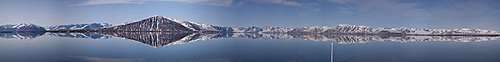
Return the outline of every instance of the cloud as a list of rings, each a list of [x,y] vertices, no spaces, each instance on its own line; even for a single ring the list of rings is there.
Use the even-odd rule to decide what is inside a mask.
[[[349,14],[354,14],[367,16],[380,17],[391,17],[395,18],[397,17],[404,18],[408,18],[414,20],[418,18],[421,18],[418,20],[441,20],[446,19],[450,20],[460,18],[469,18],[472,16],[477,16],[495,13],[498,13],[499,9],[496,9],[498,4],[494,3],[491,3],[487,1],[437,1],[442,3],[440,4],[442,5],[431,6],[427,8],[421,8],[423,3],[413,2],[415,3],[401,3],[401,1],[395,0],[330,0],[328,1],[347,5],[342,7],[337,8],[341,10],[340,13]],[[430,1],[433,2],[437,2],[435,1]]]
[[[89,5],[93,5],[108,4],[140,4],[146,1],[147,0],[87,0],[89,1],[85,1],[85,2],[80,4],[70,5],[68,6],[76,6]]]
[[[309,5],[320,5],[317,3],[309,3]]]
[[[304,12],[306,13],[299,13],[299,16],[308,16],[309,14],[309,12]]]
[[[316,9],[309,7],[312,6],[316,6],[321,4],[315,3],[309,3],[305,4],[296,2],[294,1],[280,0],[248,0],[250,1],[258,3],[262,3],[275,4],[285,5],[289,6],[293,6],[305,8],[310,10],[318,12],[319,11],[321,11],[321,9]]]
[[[78,6],[89,5],[93,5],[110,4],[141,4],[147,1],[164,1],[181,2],[189,3],[204,4],[210,5],[223,6],[230,6],[233,2],[233,0],[90,0],[86,1],[80,4],[70,5],[71,6]]]
[[[224,6],[230,6],[233,2],[233,0],[154,0],[157,1],[170,1],[181,2],[194,3],[205,4],[209,5]]]
[[[427,9],[414,8],[419,6],[419,4],[415,2],[416,3],[401,3],[397,1],[393,0],[328,0],[331,2],[339,3],[345,5],[337,8],[341,11],[338,12],[342,14],[353,15],[359,15],[359,17],[369,18],[372,20],[379,21],[386,20],[384,21],[400,22],[404,21],[408,22],[417,21],[427,20],[427,18],[430,14]]]
[[[342,7],[337,8],[343,11],[340,12],[347,13],[361,13],[367,15],[377,16],[382,15],[397,15],[409,13],[420,13],[426,10],[420,9],[416,9],[413,7],[417,7],[417,3],[401,3],[395,2],[391,0],[328,0],[330,1],[343,4],[348,6]]]
[[[497,3],[499,1],[481,1],[473,0],[455,1],[451,0],[423,1],[412,1],[390,0],[327,0],[330,2],[341,4],[337,9],[339,9],[338,13],[342,15],[348,15],[354,18],[359,18],[355,20],[372,21],[375,23],[385,23],[389,22],[406,26],[423,27],[448,27],[446,28],[455,27],[478,27],[478,25],[500,25],[498,16],[500,10]],[[483,23],[485,22],[494,22],[492,23]],[[439,5],[431,5],[437,3]],[[382,21],[384,22],[377,22]]]
[[[292,1],[280,0],[250,0],[250,1],[259,3],[263,3],[278,4],[291,6],[295,6],[302,7],[303,5],[303,4]]]
[[[314,9],[314,11],[321,11],[321,9]]]
[[[327,0],[329,1],[343,4],[350,3],[355,3],[359,1],[360,0]]]
[[[241,2],[237,3],[237,6],[241,6],[244,5],[244,2]]]

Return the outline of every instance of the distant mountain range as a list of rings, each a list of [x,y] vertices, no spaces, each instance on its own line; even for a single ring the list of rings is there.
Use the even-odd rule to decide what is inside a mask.
[[[32,39],[41,36],[45,35],[44,31],[64,30],[85,29],[98,28],[107,27],[111,26],[111,24],[105,23],[97,23],[83,24],[79,24],[61,25],[45,27],[42,27],[37,25],[26,23],[20,23],[22,24],[12,25],[0,25],[0,34],[0,38],[8,38],[27,39]],[[80,38],[101,39],[106,39],[111,37],[109,36],[100,35],[92,34],[72,33],[71,33],[48,33],[48,35],[58,37]],[[16,33],[18,32],[34,32],[32,33]]]
[[[111,36],[128,39],[146,44],[155,47],[160,47],[170,45],[181,44],[194,41],[227,38],[249,38],[254,39],[258,38],[271,39],[298,39],[320,41],[335,41],[340,44],[359,43],[364,43],[372,41],[395,41],[399,42],[420,41],[446,41],[469,42],[495,40],[499,39],[500,32],[488,30],[476,29],[468,29],[464,28],[460,29],[437,29],[415,28],[408,28],[404,27],[396,28],[372,28],[367,26],[342,24],[332,27],[326,27],[328,26],[321,27],[317,26],[313,27],[293,28],[281,27],[238,27],[220,26],[207,24],[203,24],[159,16],[154,16],[152,17],[126,24],[112,26],[111,24],[105,23],[75,24],[43,27],[36,25],[27,23],[23,23],[15,25],[0,25],[0,38],[32,39],[41,36],[45,35],[45,32],[56,32],[54,33],[47,33],[47,35],[55,37],[83,38],[94,39],[106,39],[111,38]],[[24,32],[35,32],[33,33],[22,33]]]
[[[161,16],[155,16],[130,23],[126,24],[113,26],[109,27],[89,29],[84,29],[70,30],[68,31],[83,32],[220,32],[243,33],[310,33],[333,34],[401,34],[424,35],[500,35],[500,32],[488,30],[476,29],[468,29],[464,28],[460,29],[436,29],[414,28],[408,28],[404,27],[398,28],[373,28],[365,26],[359,25],[355,25],[341,24],[334,27],[326,27],[328,26],[321,27],[317,26],[313,27],[293,28],[281,27],[237,27],[221,26],[206,24],[202,24],[193,22],[185,21],[178,19],[169,18]]]
[[[0,31],[46,31],[43,27],[32,24],[24,23],[20,23],[22,24],[12,25],[0,25]]]
[[[64,25],[60,25],[45,27],[47,30],[48,31],[61,30],[65,30],[80,29],[86,29],[97,28],[108,27],[113,25],[106,23],[90,23],[88,24],[74,24]]]
[[[326,27],[328,26],[321,27],[317,26],[313,27],[293,28],[281,27],[238,27],[220,26],[207,24],[203,24],[176,19],[159,16],[153,16],[145,19],[121,25],[111,26],[111,24],[103,23],[80,24],[62,25],[43,27],[31,24],[24,24],[26,23],[15,25],[4,25],[0,26],[0,31],[11,31],[15,32],[24,31],[46,31],[69,32],[216,32],[239,33],[309,33],[332,34],[398,34],[421,35],[500,35],[500,32],[488,30],[476,29],[468,29],[464,28],[460,29],[437,29],[415,28],[408,28],[404,27],[398,28],[373,28],[365,26],[360,25],[356,25],[340,24],[334,27]]]
[[[8,24],[10,25],[0,25],[0,32],[17,32],[34,31],[47,31],[64,30],[69,30],[82,29],[86,29],[99,28],[112,26],[111,24],[105,23],[97,23],[81,24],[74,24],[64,25],[60,25],[44,27],[33,24],[27,23],[22,23],[20,24],[14,25]]]

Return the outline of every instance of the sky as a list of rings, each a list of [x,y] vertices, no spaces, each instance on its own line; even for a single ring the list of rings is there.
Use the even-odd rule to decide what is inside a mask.
[[[332,27],[340,24],[363,25],[378,28],[382,28],[387,27],[392,28],[399,27],[422,28],[445,29],[468,28],[493,30],[500,31],[500,4],[500,0],[42,0],[0,0],[0,25],[9,24],[30,23],[42,26],[48,26],[70,24],[93,23],[109,23],[116,25],[136,21],[156,15],[162,16],[194,22],[201,23],[224,26],[246,27],[253,26],[257,26],[262,27],[266,26],[285,27],[301,27],[328,26]]]

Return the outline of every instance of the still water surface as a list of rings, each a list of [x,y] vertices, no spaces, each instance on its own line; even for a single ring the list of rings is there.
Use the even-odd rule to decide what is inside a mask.
[[[5,38],[5,34],[0,40],[0,62],[114,62],[202,62],[330,62],[331,60],[334,62],[500,62],[500,41],[495,39],[483,41],[473,42],[441,41],[419,41],[415,42],[379,41],[375,40],[367,42],[352,41],[355,43],[348,43],[336,41],[317,41],[305,39],[272,39],[263,37],[257,38],[240,37],[228,38],[222,38],[191,41],[184,43],[168,45],[159,44],[162,46],[156,47],[153,44],[159,43],[152,43],[150,44],[134,40],[127,37],[109,37],[92,35],[94,38],[88,36],[72,37],[50,36],[51,33],[47,33],[42,36],[36,36],[36,38],[26,38],[22,39],[16,38]],[[132,36],[137,37],[145,38],[143,36]],[[354,36],[353,39],[359,38]],[[200,35],[198,38],[204,37]]]

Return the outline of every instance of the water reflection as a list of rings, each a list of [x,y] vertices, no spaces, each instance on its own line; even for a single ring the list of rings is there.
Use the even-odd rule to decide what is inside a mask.
[[[96,34],[92,34],[78,33],[49,33],[46,35],[56,37],[61,37],[76,38],[81,38],[96,39],[107,39],[112,37],[110,36]]]
[[[0,38],[16,39],[32,39],[43,35],[46,33],[0,33]]]
[[[48,33],[47,36],[61,37],[76,38],[99,39],[106,39],[111,38],[110,36],[127,39],[135,41],[155,47],[161,47],[171,45],[179,44],[183,44],[189,42],[204,40],[218,39],[225,38],[246,38],[255,39],[259,38],[270,39],[297,39],[319,41],[334,41],[340,44],[363,43],[374,41],[391,41],[400,42],[423,41],[444,41],[467,42],[474,42],[494,40],[500,39],[500,37],[490,36],[425,36],[403,35],[378,35],[356,34],[307,34],[285,33],[197,33],[175,32],[88,32],[84,33]],[[43,35],[46,33],[0,33],[1,38],[9,38],[26,39],[30,39],[38,37]]]

